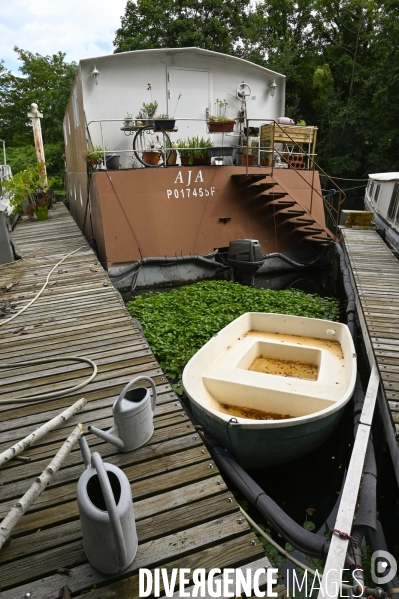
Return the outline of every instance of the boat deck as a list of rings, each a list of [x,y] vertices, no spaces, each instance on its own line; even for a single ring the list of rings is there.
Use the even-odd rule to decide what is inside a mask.
[[[343,246],[350,269],[353,286],[356,292],[356,306],[370,365],[375,361],[378,367],[381,382],[379,396],[379,403],[397,480],[399,485],[399,319],[399,262],[375,230],[342,229]]]
[[[34,304],[12,322],[0,327],[0,362],[16,362],[27,359],[74,355],[87,356],[98,364],[98,375],[87,387],[68,396],[38,404],[0,405],[0,452],[6,449],[81,397],[89,401],[82,411],[4,467],[0,474],[0,518],[4,516],[48,464],[77,423],[82,421],[85,433],[89,423],[106,429],[112,425],[111,406],[124,385],[137,374],[153,376],[158,392],[158,400],[154,419],[155,433],[147,445],[131,453],[120,454],[110,445],[91,435],[87,436],[90,448],[99,452],[108,461],[121,467],[131,482],[139,544],[137,556],[129,569],[116,577],[106,577],[92,568],[84,555],[76,498],[76,485],[83,468],[80,452],[77,445],[49,486],[20,520],[13,532],[11,542],[0,551],[0,597],[9,599],[70,597],[63,589],[67,584],[72,597],[96,599],[103,597],[138,598],[138,569],[143,567],[234,568],[254,563],[268,565],[263,547],[240,516],[237,505],[154,357],[144,337],[134,324],[117,292],[64,205],[58,203],[46,222],[20,222],[13,234],[23,255],[23,260],[0,267],[1,304],[9,299],[18,311],[38,292],[51,268],[69,252],[81,248],[55,270],[45,291]],[[23,394],[67,387],[86,378],[92,369],[61,361],[57,366],[20,368],[0,371],[1,399],[6,400]],[[15,283],[7,292],[3,287]]]

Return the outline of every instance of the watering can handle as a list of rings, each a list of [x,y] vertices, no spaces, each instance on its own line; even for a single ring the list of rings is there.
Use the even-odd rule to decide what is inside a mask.
[[[115,500],[104,464],[99,453],[96,452],[91,455],[91,463],[97,472],[98,477],[108,513],[116,547],[118,565],[122,569],[127,565],[127,552],[120,519],[118,516]]]
[[[115,403],[115,409],[119,408],[118,404],[122,401],[126,394],[132,386],[140,380],[144,380],[150,383],[153,392],[151,405],[152,407],[152,411],[154,414],[157,398],[157,394],[156,387],[154,381],[150,377],[142,375],[135,378],[126,385],[119,396]]]

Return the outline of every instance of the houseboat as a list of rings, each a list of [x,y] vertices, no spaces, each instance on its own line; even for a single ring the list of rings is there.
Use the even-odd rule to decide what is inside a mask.
[[[295,261],[303,263],[323,253],[335,236],[327,227],[319,175],[314,162],[317,126],[296,126],[285,117],[285,76],[242,59],[198,48],[177,48],[133,51],[80,61],[63,123],[65,140],[67,203],[72,214],[86,236],[94,244],[100,260],[119,289],[147,288],[227,275],[230,271],[250,273],[290,266]]]
[[[370,174],[365,194],[365,209],[373,212],[373,219],[378,228],[384,231],[386,240],[397,252],[399,249],[399,172],[393,172],[389,173]]]

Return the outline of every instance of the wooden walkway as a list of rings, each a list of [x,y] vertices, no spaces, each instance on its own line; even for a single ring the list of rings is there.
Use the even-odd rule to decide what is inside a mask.
[[[131,453],[120,454],[110,445],[91,435],[87,436],[91,450],[99,451],[106,460],[121,467],[131,483],[139,542],[138,553],[131,567],[116,578],[104,577],[88,564],[83,550],[76,498],[76,483],[82,471],[82,458],[77,446],[48,487],[19,522],[8,546],[0,551],[0,598],[20,599],[30,592],[32,599],[56,599],[62,587],[67,584],[73,597],[97,599],[103,596],[125,599],[138,597],[138,569],[158,567],[210,568],[239,567],[264,558],[264,549],[238,512],[238,507],[151,352],[146,340],[135,326],[119,296],[67,210],[58,203],[48,222],[20,222],[13,234],[24,257],[22,261],[0,267],[0,289],[11,282],[20,281],[8,291],[2,290],[0,302],[11,300],[19,311],[41,288],[49,271],[63,256],[80,247],[79,251],[65,261],[50,279],[51,284],[34,304],[12,322],[0,328],[0,361],[11,362],[42,357],[77,355],[89,357],[98,364],[98,376],[86,388],[69,396],[39,404],[0,405],[0,452],[83,396],[89,401],[84,410],[23,454],[29,461],[14,459],[0,471],[0,519],[4,516],[48,464],[77,422],[105,428],[112,425],[111,406],[124,385],[139,373],[153,377],[158,391],[154,435],[145,447]],[[6,399],[34,392],[61,389],[84,379],[91,373],[91,369],[61,361],[57,366],[0,371],[1,398]]]
[[[378,368],[381,382],[379,396],[379,404],[398,484],[399,486],[399,262],[376,232],[371,230],[342,229],[343,248],[351,271],[352,282],[356,292],[357,311],[370,364],[376,361]]]

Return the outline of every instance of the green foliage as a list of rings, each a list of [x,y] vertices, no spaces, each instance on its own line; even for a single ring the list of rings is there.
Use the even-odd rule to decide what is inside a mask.
[[[59,188],[63,187],[64,165],[62,157],[64,150],[63,132],[62,123],[76,70],[76,63],[65,63],[65,53],[59,52],[51,56],[43,56],[15,47],[14,49],[22,63],[20,68],[21,76],[14,74],[3,66],[5,65],[0,60],[0,138],[5,140],[7,148],[7,161],[11,167],[13,174],[23,171],[27,167],[37,164],[32,129],[29,125],[29,119],[27,115],[31,108],[31,103],[36,103],[43,114],[42,125],[44,148],[48,173],[53,178],[53,185]]]
[[[214,142],[209,138],[205,139],[205,138],[197,136],[193,136],[186,139],[179,139],[173,143],[173,147],[179,150],[181,156],[189,156],[189,164],[192,165],[194,158],[198,158],[202,159],[207,157],[207,148],[212,147]]]
[[[223,122],[228,120],[232,120],[227,117],[228,105],[228,101],[224,100],[217,99],[215,103],[216,111],[215,110],[215,115],[210,115],[209,117],[209,121],[214,121]]]
[[[103,161],[104,159],[104,151],[101,145],[95,145],[85,150],[84,155],[86,162],[92,165],[96,165]]]
[[[126,304],[130,314],[141,322],[146,337],[157,359],[168,377],[173,378],[181,377],[185,364],[208,340],[225,326],[243,313],[252,311],[280,313],[336,320],[338,316],[338,301],[331,298],[322,298],[316,295],[309,295],[300,291],[277,291],[257,289],[226,281],[205,281],[165,293],[147,293]]]
[[[37,195],[40,199],[38,203],[42,205],[46,204],[45,194],[41,193],[38,193],[38,191],[47,189],[52,183],[51,179],[47,180],[49,184],[45,185],[46,178],[43,172],[43,164],[34,164],[36,165],[29,166],[24,170],[19,172],[10,179],[2,182],[2,191],[10,194],[10,204],[16,212],[22,214],[23,210],[23,200],[26,198],[31,198]]]
[[[30,109],[31,103],[37,103],[40,111],[44,114],[42,125],[44,143],[55,144],[63,143],[62,123],[76,70],[76,63],[65,63],[65,53],[59,52],[51,56],[43,56],[15,47],[14,49],[22,63],[20,70],[22,76],[15,75],[0,62],[0,138],[5,140],[7,146],[15,147],[33,145],[33,137],[32,130],[28,125],[29,121],[27,114]]]
[[[53,182],[53,186],[58,189],[62,189],[63,185],[63,180],[65,169],[64,162],[62,158],[64,151],[64,145],[62,140],[61,142],[44,144],[44,152],[46,159],[47,172]],[[9,164],[14,175],[30,166],[37,166],[37,159],[35,149],[33,144],[14,147],[7,147],[7,163]]]
[[[116,48],[115,52],[152,48],[198,47],[230,54],[242,54],[242,39],[250,0],[178,0],[129,0],[126,5],[125,13],[121,20],[121,27],[117,30],[114,44]]]
[[[140,119],[144,119],[144,120],[153,118],[156,113],[158,106],[158,102],[156,101],[152,101],[147,103],[143,102],[142,106],[137,115],[136,118]]]

